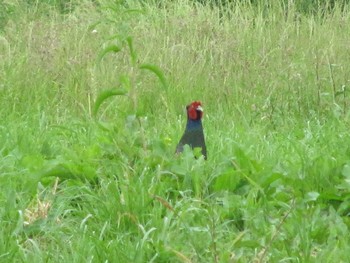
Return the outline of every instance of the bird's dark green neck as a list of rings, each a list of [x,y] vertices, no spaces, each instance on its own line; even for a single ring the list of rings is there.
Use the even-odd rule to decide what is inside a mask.
[[[201,120],[196,120],[188,119],[187,121],[186,130],[193,130],[202,129],[202,124]]]

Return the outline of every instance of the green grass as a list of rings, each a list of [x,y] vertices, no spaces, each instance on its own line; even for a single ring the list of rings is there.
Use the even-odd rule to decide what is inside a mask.
[[[82,1],[68,9],[69,1],[59,1],[43,4],[18,1],[12,4],[7,3],[1,14],[0,57],[0,262],[347,262],[350,255],[350,188],[349,75],[350,11],[348,6],[335,6],[331,12],[300,13],[294,5],[252,5],[247,2],[220,7],[182,0],[165,2],[101,1]],[[175,157],[174,150],[186,124],[184,106],[193,100],[202,100],[205,109],[204,124],[209,160],[194,159],[191,150]]]

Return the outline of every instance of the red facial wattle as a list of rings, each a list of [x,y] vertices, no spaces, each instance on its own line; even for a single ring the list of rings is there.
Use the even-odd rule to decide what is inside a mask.
[[[203,114],[203,112],[201,102],[197,101],[193,102],[187,106],[188,117],[193,120],[200,120],[202,118]]]

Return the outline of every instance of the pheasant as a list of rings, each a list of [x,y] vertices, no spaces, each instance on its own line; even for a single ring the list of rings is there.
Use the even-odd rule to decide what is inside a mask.
[[[201,147],[201,152],[205,159],[207,159],[207,154],[206,147],[203,130],[202,122],[201,120],[203,116],[203,109],[200,101],[195,101],[190,104],[186,106],[187,114],[187,123],[185,131],[176,148],[176,153],[182,153],[185,145],[189,145],[192,149],[197,147]]]

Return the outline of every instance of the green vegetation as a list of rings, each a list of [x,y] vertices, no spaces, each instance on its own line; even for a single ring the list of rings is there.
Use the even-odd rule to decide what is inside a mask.
[[[332,5],[326,12],[320,6],[312,12],[300,12],[300,6],[290,1],[286,4],[254,4],[249,1],[220,4],[200,3],[196,1],[73,1],[28,1],[0,2],[0,262],[347,262],[350,256],[350,154],[349,77],[350,9],[345,3]],[[209,160],[195,159],[188,149],[180,157],[173,154],[185,126],[184,106],[192,100],[202,100],[205,109],[204,124]]]

